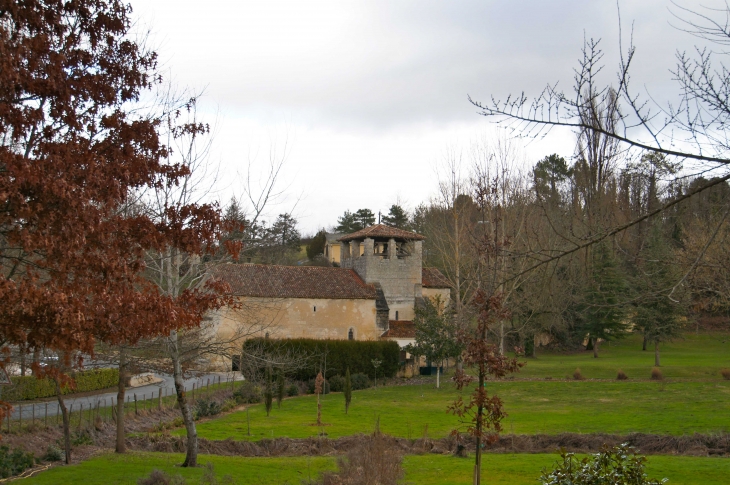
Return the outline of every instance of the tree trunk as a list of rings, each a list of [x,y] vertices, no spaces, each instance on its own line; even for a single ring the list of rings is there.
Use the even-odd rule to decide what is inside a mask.
[[[599,343],[599,339],[597,338],[595,338],[593,342],[593,356],[594,358],[598,358]]]
[[[500,355],[504,355],[504,321],[500,321],[500,334],[499,351]]]
[[[25,376],[26,374],[26,347],[25,345],[21,345],[19,346],[19,350],[20,356],[19,354],[20,366],[20,373],[21,377]]]
[[[659,341],[655,340],[654,350],[655,356],[655,365],[656,367],[660,367],[660,360]]]
[[[125,387],[126,369],[126,363],[124,349],[120,347],[119,362],[119,373],[117,398],[116,427],[116,444],[115,453],[125,453],[126,449],[125,437],[124,416]]]
[[[193,417],[192,411],[186,398],[178,345],[177,332],[172,330],[170,337],[170,352],[173,365],[173,376],[177,400],[182,416],[186,430],[187,437],[185,462],[181,465],[184,467],[197,467],[198,442],[196,426]]]
[[[647,338],[646,334],[644,334],[643,339],[642,347],[642,351],[646,351],[647,349]]]
[[[59,407],[62,413],[64,439],[65,461],[66,464],[70,464],[71,460],[70,426],[70,419],[69,414],[62,397],[59,381],[54,379],[56,394],[57,399],[59,403]]]

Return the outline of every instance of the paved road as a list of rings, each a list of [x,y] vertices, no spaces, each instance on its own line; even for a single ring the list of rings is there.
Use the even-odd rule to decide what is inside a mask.
[[[60,407],[56,399],[41,402],[29,403],[15,403],[11,416],[11,420],[19,420],[22,414],[22,420],[31,419],[41,420],[45,418],[46,412],[48,416],[55,416],[60,413]],[[161,391],[163,397],[175,394],[173,376],[156,374],[162,381],[155,384],[146,385],[134,388],[127,388],[126,393],[127,402],[133,402],[135,393],[138,401],[156,399]],[[117,391],[79,397],[71,395],[63,397],[67,410],[73,406],[73,411],[78,411],[82,405],[84,410],[88,410],[90,406],[108,407],[116,403],[117,397]],[[192,377],[185,380],[185,389],[189,391],[193,389],[193,383],[197,389],[206,386],[209,380],[210,384],[217,383],[219,378],[223,382],[230,382],[231,378],[242,380],[240,373],[210,373],[199,377]]]

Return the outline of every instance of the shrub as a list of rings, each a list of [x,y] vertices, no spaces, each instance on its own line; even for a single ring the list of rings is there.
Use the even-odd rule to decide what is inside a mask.
[[[9,447],[5,445],[0,446],[0,476],[3,478],[7,478],[21,473],[28,468],[33,466],[35,461],[32,453],[26,452],[20,448],[16,448],[11,451]]]
[[[238,404],[251,404],[260,403],[262,399],[261,389],[249,381],[244,381],[234,392],[232,396]]]
[[[49,445],[42,459],[45,461],[53,462],[62,460],[64,457],[63,451],[58,447],[54,445]]]
[[[333,392],[342,392],[344,388],[344,378],[341,376],[337,375],[332,377],[328,380],[330,386],[330,390]]]
[[[343,484],[360,485],[378,484],[383,485],[397,485],[404,476],[402,465],[402,452],[385,437],[379,434],[364,439],[364,443],[348,451],[346,459],[342,457],[338,459],[338,472],[325,473],[320,481],[314,483],[325,485],[339,485]]]
[[[573,374],[573,379],[576,380],[583,380],[585,379],[581,372],[582,371],[578,368],[577,367]]]
[[[247,340],[244,344],[244,350],[249,350],[253,353],[286,353],[316,355],[327,354],[327,368],[342,375],[349,366],[351,373],[369,373],[373,371],[372,360],[376,359],[382,362],[378,369],[378,377],[395,377],[400,365],[400,349],[397,343],[393,341],[323,340],[309,339],[289,339],[283,340],[258,338]],[[293,379],[304,381],[315,378],[319,370],[319,360],[313,360],[309,366],[303,366],[291,375]],[[261,368],[261,374],[266,369]]]
[[[664,379],[662,371],[657,367],[654,367],[651,372],[651,380],[655,380],[660,381]]]
[[[574,453],[566,453],[564,449],[560,452],[562,462],[558,461],[553,471],[549,473],[544,469],[539,481],[541,485],[560,485],[564,484],[577,485],[617,484],[628,485],[659,485],[665,483],[667,479],[660,481],[646,479],[644,471],[645,457],[635,454],[634,449],[625,444],[610,448],[606,447],[600,452],[589,456],[581,460],[575,457]]]
[[[730,369],[722,369],[721,372],[722,377],[726,380],[730,380]]]
[[[360,373],[356,373],[351,376],[352,388],[354,390],[360,390],[369,388],[371,385],[370,381],[367,375]]]
[[[93,445],[94,441],[92,436],[89,430],[85,429],[86,430],[79,430],[74,433],[71,437],[71,444],[75,446],[88,445]]]
[[[194,412],[195,418],[196,419],[203,417],[218,415],[221,411],[221,405],[214,400],[205,399],[196,400]]]
[[[11,376],[12,386],[3,390],[3,399],[9,401],[32,400],[47,397],[51,397],[55,396],[55,386],[52,380],[46,378],[42,379],[38,379],[34,376]],[[114,368],[96,369],[77,372],[70,375],[75,381],[75,388],[72,389],[68,387],[62,389],[62,394],[69,394],[75,392],[86,392],[109,388],[117,385],[119,377],[118,369]]]
[[[299,386],[295,384],[291,384],[287,389],[287,396],[292,397],[297,396],[299,393]]]
[[[164,472],[158,469],[153,469],[151,473],[146,477],[138,479],[137,484],[140,485],[184,485],[185,481],[180,475],[176,475],[172,477],[168,475]]]
[[[628,380],[628,376],[623,371],[619,369],[617,375],[617,380]]]

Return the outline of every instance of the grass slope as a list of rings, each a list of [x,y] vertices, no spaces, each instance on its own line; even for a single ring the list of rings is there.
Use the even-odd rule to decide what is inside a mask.
[[[135,485],[138,479],[147,475],[156,467],[171,475],[180,474],[191,484],[199,484],[204,469],[183,469],[175,466],[185,458],[180,454],[152,453],[133,453],[122,456],[110,454],[94,458],[77,465],[57,467],[22,482],[28,485],[53,485],[82,483],[86,485]],[[303,480],[314,479],[323,471],[335,469],[335,457],[320,457],[250,458],[201,455],[200,460],[202,464],[212,463],[219,480],[226,475],[230,475],[236,484],[275,485],[299,485]],[[669,484],[698,485],[725,485],[730,472],[730,459],[710,458],[651,456],[647,468],[648,476],[655,478],[670,478]],[[405,456],[404,463],[406,483],[424,485],[467,485],[471,483],[473,460],[439,455]],[[483,471],[484,483],[511,485],[534,485],[543,468],[551,468],[558,456],[546,454],[499,455],[487,454],[484,458]]]

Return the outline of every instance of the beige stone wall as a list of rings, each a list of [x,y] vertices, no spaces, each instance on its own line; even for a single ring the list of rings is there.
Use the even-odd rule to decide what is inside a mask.
[[[436,296],[440,296],[441,302],[446,306],[450,301],[450,289],[446,288],[422,288],[422,294],[424,298],[435,298]]]
[[[374,340],[380,337],[375,318],[376,314],[375,300],[351,299],[296,299],[292,298],[277,300],[245,298],[240,299],[247,311],[224,309],[220,314],[218,329],[220,336],[231,335],[237,325],[247,324],[256,326],[253,336],[264,336],[267,332],[271,338],[281,338],[347,339],[349,329],[353,328],[355,340]]]

